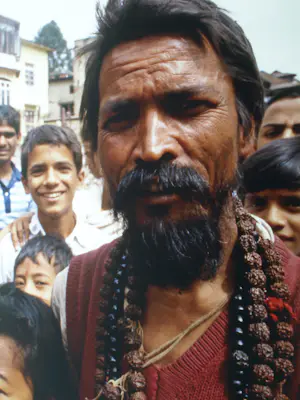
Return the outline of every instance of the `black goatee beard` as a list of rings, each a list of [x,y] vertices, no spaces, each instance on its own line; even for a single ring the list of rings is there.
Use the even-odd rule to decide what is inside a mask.
[[[162,287],[173,287],[183,290],[187,289],[197,280],[210,280],[215,277],[221,264],[222,252],[219,224],[221,213],[232,191],[233,185],[228,185],[218,189],[216,197],[211,195],[207,182],[194,169],[187,167],[180,167],[173,164],[164,163],[154,166],[145,165],[137,168],[126,175],[120,183],[114,201],[115,218],[122,217],[125,227],[123,238],[126,242],[129,256],[133,265],[149,284]],[[147,189],[154,181],[164,193],[174,193],[179,195],[186,201],[187,205],[194,209],[193,217],[174,222],[169,218],[165,218],[161,216],[153,217],[150,224],[142,225],[137,224],[135,208],[136,199],[144,194]],[[209,211],[206,215],[199,211],[199,205],[206,206]]]

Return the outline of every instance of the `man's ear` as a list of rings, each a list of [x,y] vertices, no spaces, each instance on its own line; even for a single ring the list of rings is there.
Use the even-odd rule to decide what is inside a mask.
[[[22,178],[22,182],[24,189],[26,193],[26,194],[30,194],[30,189],[29,191],[28,183],[27,178],[26,180],[23,176]]]
[[[77,176],[80,184],[81,183],[82,183],[85,177],[85,174],[83,169],[81,169],[78,174]]]
[[[247,135],[244,129],[245,128],[240,125],[239,130],[239,152],[240,162],[242,162],[257,150],[257,139],[255,129],[255,124],[253,119],[251,119],[251,128]]]
[[[18,133],[17,134],[17,138],[18,144],[21,142],[22,136],[21,132],[20,132]]]

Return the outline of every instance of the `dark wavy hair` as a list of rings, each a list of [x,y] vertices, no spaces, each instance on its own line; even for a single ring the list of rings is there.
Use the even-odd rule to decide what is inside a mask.
[[[264,146],[244,161],[241,167],[241,170],[243,178],[243,186],[245,191],[250,193],[257,192],[269,189],[282,189],[295,190],[300,189],[300,137],[296,137],[292,138],[275,140]]]
[[[95,150],[97,145],[97,133],[98,113],[101,93],[99,93],[99,76],[105,55],[120,43],[137,39],[150,35],[177,34],[192,38],[201,48],[203,44],[203,35],[208,40],[223,63],[234,85],[236,98],[236,105],[240,123],[244,128],[246,134],[250,132],[253,120],[257,132],[261,121],[264,107],[263,98],[263,89],[255,58],[250,44],[240,26],[214,3],[208,0],[109,0],[103,13],[97,5],[98,31],[94,41],[85,48],[81,53],[90,53],[86,69],[86,75],[80,111],[80,116],[83,121],[82,137],[90,142]]]
[[[60,127],[53,125],[43,125],[29,131],[23,143],[21,153],[21,165],[22,173],[23,177],[27,178],[28,160],[29,155],[33,150],[35,146],[46,144],[55,146],[64,145],[70,149],[72,153],[77,172],[81,171],[82,165],[82,151],[80,142],[74,131],[69,128],[65,127]]]
[[[63,345],[59,326],[52,312],[51,308],[40,300],[23,292],[18,289],[11,283],[0,286],[0,336],[5,336],[11,338],[17,345],[23,358],[23,372],[25,379],[29,379],[33,386],[34,400],[71,400],[76,399],[75,394],[75,390],[72,381]]]
[[[6,123],[14,129],[17,135],[20,133],[20,113],[12,107],[8,105],[0,105],[0,125],[4,123],[5,122]]]
[[[55,258],[55,262],[54,267],[57,274],[69,265],[70,261],[72,257],[72,251],[63,238],[58,237],[54,235],[47,235],[43,236],[37,236],[27,241],[16,258],[14,271],[27,257],[34,262],[36,262],[36,258],[39,253],[43,254],[47,261],[50,262],[53,256]]]
[[[266,109],[271,105],[276,102],[281,100],[295,98],[299,98],[300,96],[300,86],[293,87],[293,86],[281,90],[279,91],[269,99],[266,105]]]

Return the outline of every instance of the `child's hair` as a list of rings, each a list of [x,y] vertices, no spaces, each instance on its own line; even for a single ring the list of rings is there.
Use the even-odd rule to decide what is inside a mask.
[[[21,153],[21,164],[22,174],[24,178],[27,178],[28,160],[29,154],[34,150],[35,146],[44,145],[48,145],[57,146],[64,145],[68,147],[72,153],[75,166],[78,174],[82,167],[82,151],[80,142],[74,131],[69,128],[65,127],[60,127],[53,125],[43,125],[33,129],[29,131],[23,142]]]
[[[37,298],[29,295],[15,288],[14,284],[11,283],[0,286],[0,336],[5,336],[12,339],[20,350],[24,360],[23,369],[24,378],[32,383],[34,400],[69,400],[74,399],[75,391],[73,385],[58,323],[50,307]]]
[[[272,190],[281,189],[296,190],[300,189],[300,136],[286,139],[277,139],[267,144],[254,153],[248,158],[244,162],[241,167],[244,189],[246,193],[250,193],[259,192],[265,190]]]
[[[54,265],[56,273],[58,273],[68,266],[72,257],[72,252],[70,248],[63,239],[57,236],[51,235],[46,235],[44,236],[37,236],[27,241],[16,258],[14,271],[15,273],[17,268],[27,257],[31,260],[36,263],[36,258],[38,254],[42,253],[49,263],[54,256]]]

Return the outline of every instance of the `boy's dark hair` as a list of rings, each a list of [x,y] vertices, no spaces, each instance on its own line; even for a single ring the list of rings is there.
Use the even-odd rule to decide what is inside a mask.
[[[80,111],[80,116],[83,121],[82,137],[90,141],[96,150],[98,130],[98,113],[100,101],[99,86],[99,77],[102,64],[106,54],[120,43],[138,39],[150,35],[177,34],[192,38],[200,47],[204,47],[202,36],[207,38],[226,68],[235,88],[237,110],[240,124],[244,127],[245,134],[249,134],[253,121],[257,132],[261,121],[264,109],[263,96],[263,88],[256,62],[251,46],[240,26],[222,10],[209,0],[171,0],[167,1],[157,0],[109,0],[103,14],[98,3],[97,9],[98,29],[95,40],[85,48],[81,54],[90,53],[86,69],[86,75]]]
[[[15,130],[17,135],[19,135],[20,131],[20,113],[17,111],[12,107],[8,105],[0,105],[0,124],[1,126],[4,122],[5,123],[9,126],[11,126]]]
[[[72,152],[75,165],[78,173],[82,167],[82,151],[80,142],[73,130],[69,128],[65,127],[60,127],[53,125],[42,125],[42,126],[32,129],[26,136],[22,146],[21,155],[21,165],[22,173],[23,177],[27,178],[28,159],[29,155],[33,150],[35,146],[44,144],[56,146],[63,145],[67,146],[70,150]]]
[[[46,235],[44,236],[37,236],[27,241],[16,258],[14,270],[16,272],[17,267],[27,258],[31,259],[36,264],[36,258],[38,254],[42,253],[49,263],[54,256],[55,262],[55,269],[57,274],[69,265],[72,257],[72,251],[63,238],[51,235]]]
[[[59,326],[57,321],[52,312],[51,308],[37,298],[29,295],[15,288],[13,284],[0,285],[0,337],[5,336],[11,338],[17,345],[24,360],[24,367],[23,372],[25,378],[33,384],[34,400],[48,400],[52,398],[56,400],[69,400],[74,399],[74,389],[72,384]]]
[[[266,105],[266,109],[271,105],[276,102],[285,99],[296,98],[300,97],[300,86],[295,86],[297,87],[290,87],[279,91],[273,96],[269,99]]]
[[[282,189],[295,190],[300,189],[300,137],[296,137],[292,138],[275,140],[264,146],[244,161],[241,168],[243,179],[243,185],[246,192],[252,193],[270,189]]]

